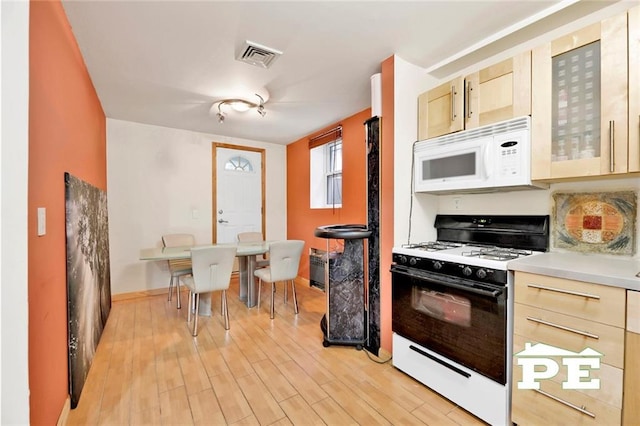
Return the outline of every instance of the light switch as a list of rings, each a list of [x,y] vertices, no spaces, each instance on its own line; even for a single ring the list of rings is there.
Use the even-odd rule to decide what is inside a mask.
[[[42,207],[37,209],[37,235],[40,236],[44,236],[46,233],[46,208]]]
[[[192,212],[192,219],[198,219],[199,217],[199,211],[197,209],[193,209]]]

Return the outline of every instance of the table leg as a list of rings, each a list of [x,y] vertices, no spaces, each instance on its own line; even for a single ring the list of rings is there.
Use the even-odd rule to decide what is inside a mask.
[[[247,287],[247,306],[252,307],[256,306],[257,302],[257,287],[256,280],[254,276],[255,267],[256,263],[256,255],[252,256],[247,256],[247,279],[246,283]]]
[[[248,295],[248,261],[247,256],[238,256],[239,276],[239,298],[247,305]]]
[[[256,262],[256,255],[250,255],[248,256],[238,256],[239,274],[239,298],[249,307],[254,307],[257,303],[257,286],[254,274]]]
[[[198,311],[200,316],[211,316],[212,314],[211,304],[212,294],[210,293],[202,293],[199,299],[199,311]]]

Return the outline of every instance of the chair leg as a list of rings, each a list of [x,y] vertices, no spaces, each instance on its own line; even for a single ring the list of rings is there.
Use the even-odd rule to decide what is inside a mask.
[[[299,310],[298,311],[298,306],[295,288],[295,284],[294,280],[291,280],[292,291],[294,304],[294,310],[295,314],[298,314]],[[286,287],[286,284],[285,285]]]
[[[257,306],[258,310],[260,307],[261,291],[262,285],[262,281],[260,277],[258,287],[258,293]]]
[[[197,336],[198,332],[198,324],[199,308],[199,304],[200,294],[196,292],[195,297],[195,310],[194,315],[195,315],[193,328],[192,335],[193,337]]]
[[[222,298],[222,306],[225,323],[225,330],[229,330],[230,326],[229,325],[229,319],[228,310],[227,297],[226,290],[223,290],[221,300]]]
[[[188,325],[191,321],[191,317],[193,306],[193,294],[190,290],[189,292],[188,299],[188,308],[187,319]]]
[[[181,299],[180,284],[179,277],[176,277],[176,291],[177,305],[177,309],[181,309]]]
[[[284,296],[284,303],[286,304],[288,301],[288,295],[287,284],[285,281],[284,286],[284,292],[283,290]]]
[[[168,301],[170,301],[172,300],[173,284],[174,280],[174,276],[172,275],[171,274],[170,281],[168,295]]]
[[[271,297],[270,314],[270,318],[273,319],[274,317],[274,304],[275,286],[275,282],[272,282],[271,285]]]

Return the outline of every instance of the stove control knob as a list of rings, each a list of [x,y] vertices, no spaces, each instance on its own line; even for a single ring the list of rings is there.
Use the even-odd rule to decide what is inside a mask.
[[[417,263],[417,259],[412,257],[411,259],[410,257],[409,263],[411,266],[415,266]]]
[[[478,278],[483,279],[487,276],[487,273],[485,269],[480,268],[480,269],[477,270],[476,274]]]
[[[465,276],[470,276],[473,272],[471,268],[467,266],[465,267],[464,267],[462,271]]]
[[[398,258],[399,263],[401,264],[405,264],[407,263],[407,259],[406,256],[402,255],[401,254]]]
[[[439,270],[442,269],[443,265],[440,261],[434,261],[433,266],[433,267],[435,270]]]

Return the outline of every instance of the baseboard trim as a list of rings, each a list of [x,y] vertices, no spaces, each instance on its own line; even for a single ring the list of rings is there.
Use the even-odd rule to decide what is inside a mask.
[[[132,292],[116,294],[112,294],[111,298],[112,302],[117,302],[140,298],[155,296],[164,294],[168,294],[168,287],[163,287],[165,288],[161,288],[146,290]],[[233,273],[231,279],[232,282],[238,279],[238,273]]]

